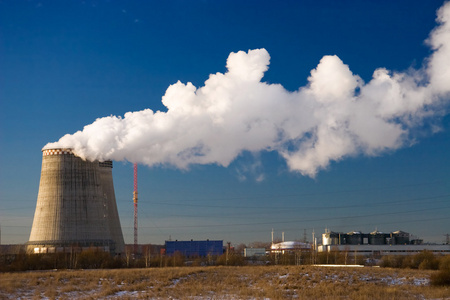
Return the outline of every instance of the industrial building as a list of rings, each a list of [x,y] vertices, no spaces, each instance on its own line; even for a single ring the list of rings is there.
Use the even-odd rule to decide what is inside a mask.
[[[266,256],[266,249],[264,248],[244,248],[244,257],[257,257]]]
[[[273,243],[271,246],[271,250],[270,248],[271,253],[281,253],[281,254],[298,251],[311,251],[311,245],[308,243],[301,242],[297,241],[285,241],[278,243]]]
[[[33,223],[27,249],[28,253],[48,253],[81,251],[88,248],[92,248],[117,254],[124,252],[124,241],[117,208],[112,177],[112,162],[86,161],[74,155],[71,149],[45,149],[43,153],[40,183]]]
[[[210,255],[216,256],[224,253],[223,246],[223,240],[215,240],[197,241],[192,240],[188,241],[165,241],[166,254],[170,256],[178,253],[186,257],[206,257]]]
[[[420,240],[410,240],[410,234],[402,231],[397,231],[389,233],[383,233],[376,230],[368,234],[357,231],[347,233],[337,232],[327,231],[322,235],[322,245],[360,245],[364,244],[377,245],[387,245],[385,244],[394,245],[419,244],[423,242]]]
[[[322,235],[322,244],[317,247],[317,252],[328,252],[332,251],[351,252],[356,254],[369,256],[370,255],[376,256],[391,255],[405,255],[417,253],[426,250],[438,254],[450,254],[450,245],[446,244],[441,245],[435,244],[423,244],[423,241],[418,239],[410,239],[410,234],[402,231],[396,231],[388,233],[383,233],[376,230],[370,233],[364,233],[357,231],[347,233],[337,232],[327,230]]]

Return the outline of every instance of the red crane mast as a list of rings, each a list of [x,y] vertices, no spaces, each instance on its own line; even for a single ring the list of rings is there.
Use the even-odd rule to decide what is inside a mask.
[[[135,163],[134,166],[134,189],[133,193],[134,213],[134,251],[135,255],[137,255],[138,245],[138,216],[137,218],[138,212],[137,208],[138,200],[138,193],[137,174],[137,163]]]

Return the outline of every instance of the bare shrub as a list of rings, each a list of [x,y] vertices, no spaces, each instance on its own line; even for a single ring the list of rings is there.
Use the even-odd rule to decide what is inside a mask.
[[[441,270],[436,273],[431,275],[430,281],[431,279],[431,284],[437,286],[450,286],[450,270]]]
[[[439,265],[439,261],[438,260],[432,252],[428,251],[425,250],[413,256],[412,257],[411,263],[410,267],[413,268],[417,269],[418,268],[423,270],[424,269],[430,269],[437,270]]]
[[[441,257],[439,263],[439,269],[442,270],[450,270],[450,255],[446,255],[446,256]]]
[[[223,254],[217,258],[216,263],[217,265],[226,266],[241,266],[245,265],[245,260],[243,256],[234,252],[231,252],[227,254]]]
[[[395,255],[390,255],[388,256],[384,256],[382,257],[380,266],[382,267],[395,268],[399,268],[403,267],[405,258],[405,256]]]
[[[409,256],[395,255],[387,256],[383,256],[381,260],[380,267],[398,268],[408,268],[424,270],[438,270],[440,262],[445,257],[437,257],[431,252],[426,250],[417,254]]]
[[[439,271],[436,273],[431,275],[431,284],[437,286],[450,286],[450,255],[446,255],[448,256],[441,257],[439,264]]]

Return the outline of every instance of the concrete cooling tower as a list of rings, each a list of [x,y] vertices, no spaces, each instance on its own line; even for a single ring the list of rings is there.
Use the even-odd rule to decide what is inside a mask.
[[[97,161],[89,162],[75,156],[70,149],[52,149],[43,151],[41,176],[36,208],[29,241],[27,245],[27,251],[33,253],[44,253],[82,251],[82,249],[93,248],[117,254],[124,252],[124,241],[115,198],[112,174],[112,161],[101,162]]]

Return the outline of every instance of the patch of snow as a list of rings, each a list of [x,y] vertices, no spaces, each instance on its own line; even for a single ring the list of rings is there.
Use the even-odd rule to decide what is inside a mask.
[[[414,278],[413,283],[413,285],[418,286],[429,285],[430,281],[428,278]]]

